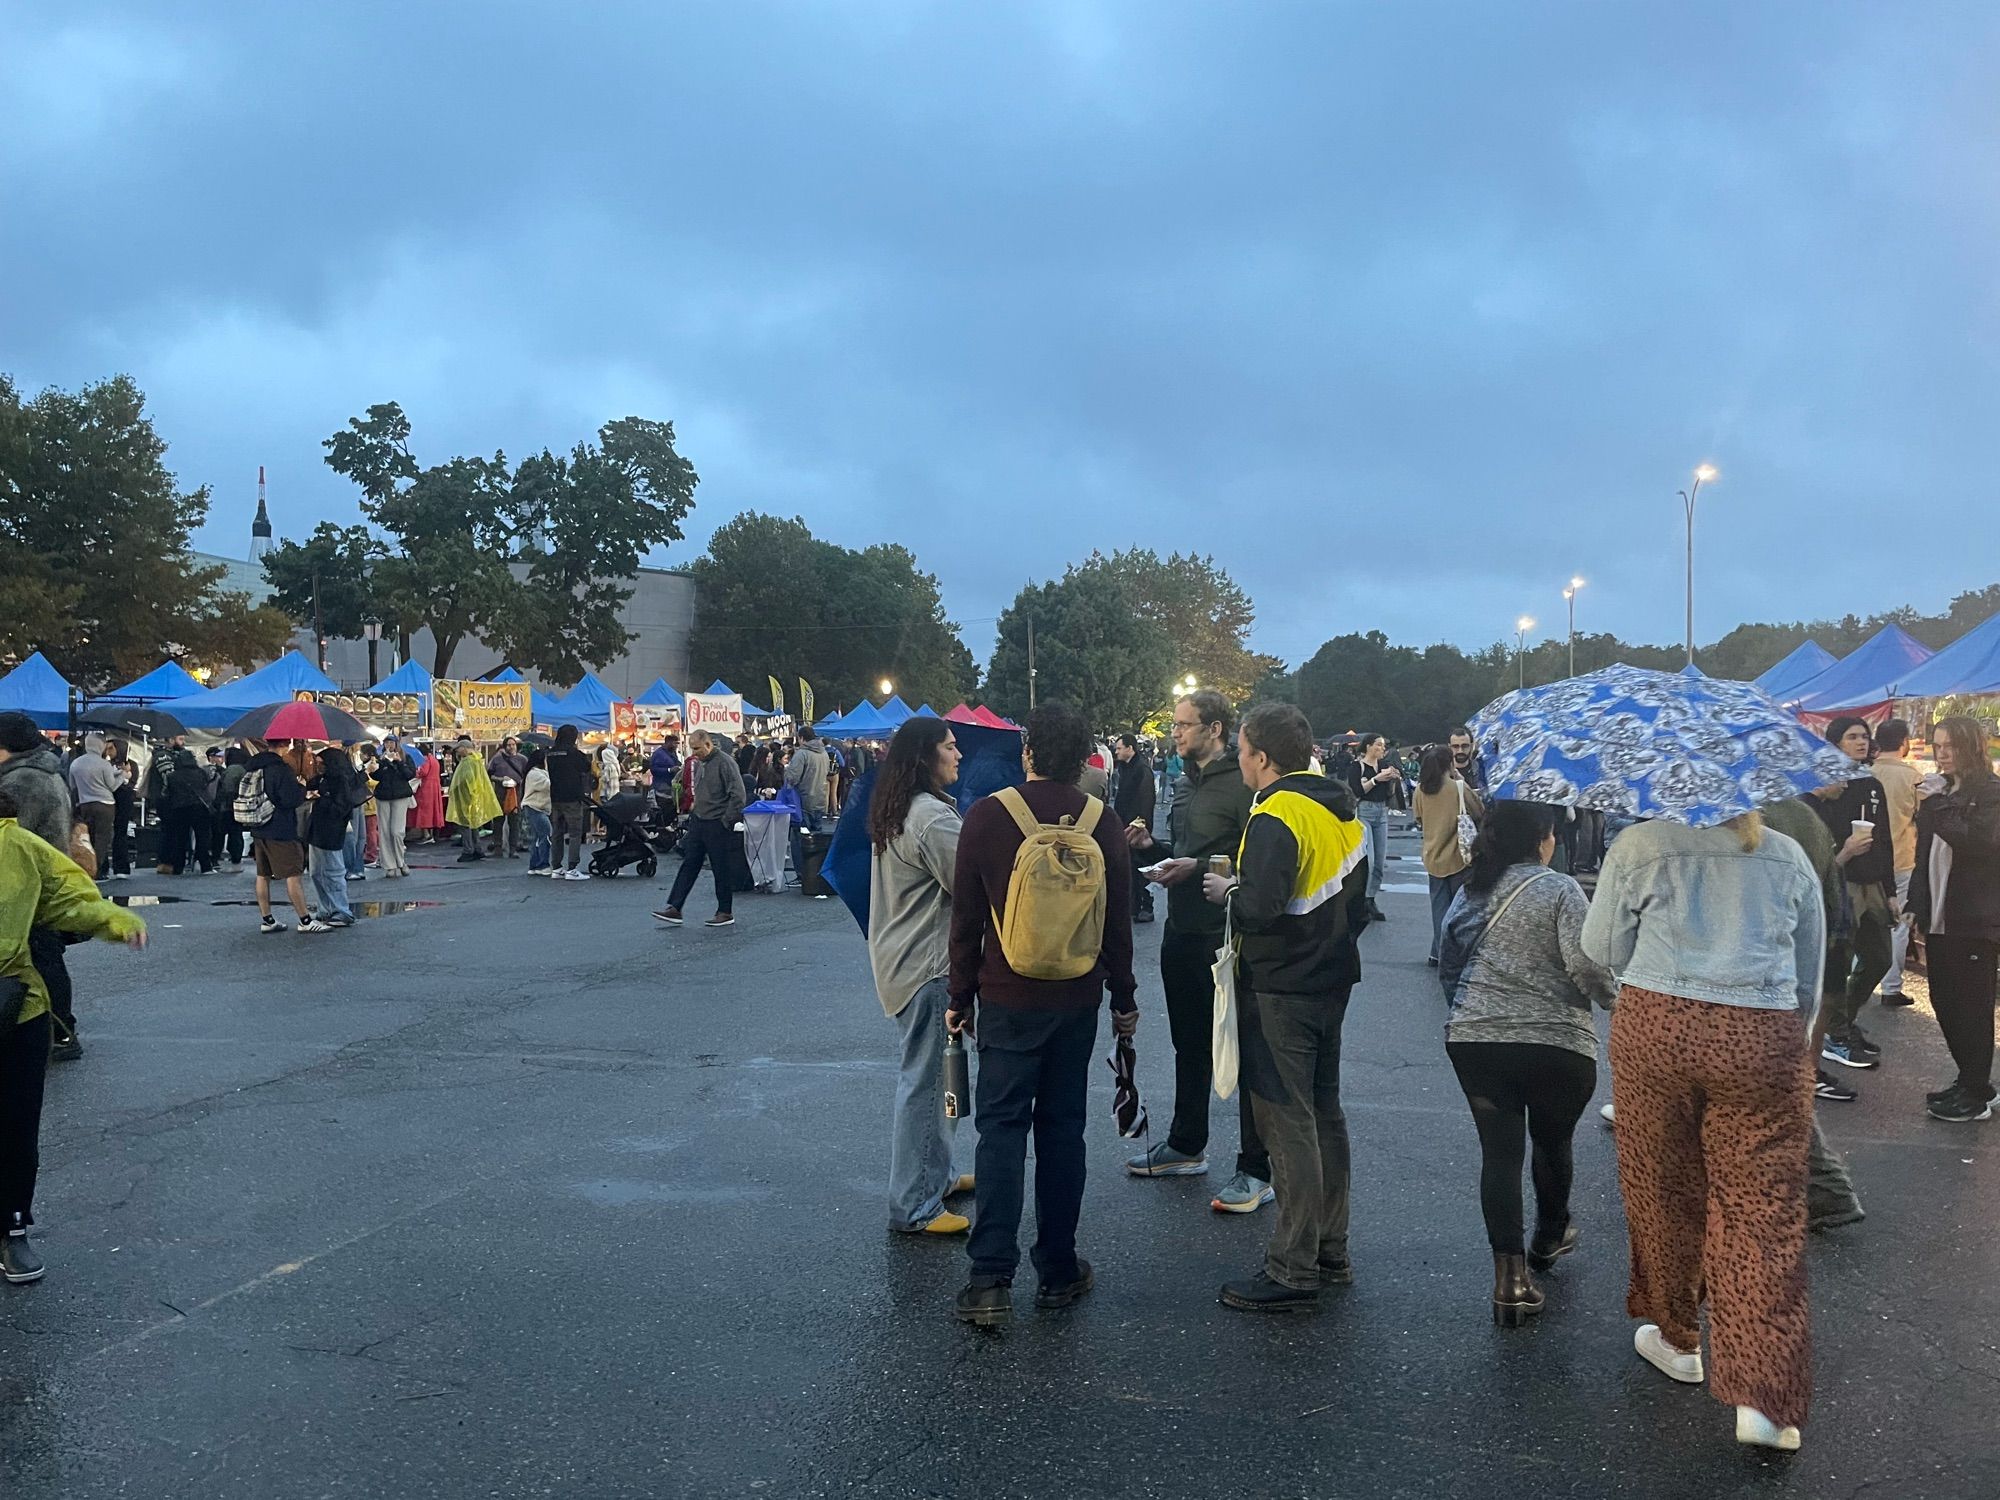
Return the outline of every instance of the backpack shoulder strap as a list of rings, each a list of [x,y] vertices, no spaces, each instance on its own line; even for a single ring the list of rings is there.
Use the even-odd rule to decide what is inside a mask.
[[[1074,825],[1076,831],[1087,837],[1091,837],[1104,809],[1104,803],[1099,799],[1086,793],[1086,807]]]
[[[1017,787],[1010,786],[999,789],[995,794],[995,798],[1010,814],[1025,838],[1032,839],[1042,832],[1042,826],[1035,816]]]

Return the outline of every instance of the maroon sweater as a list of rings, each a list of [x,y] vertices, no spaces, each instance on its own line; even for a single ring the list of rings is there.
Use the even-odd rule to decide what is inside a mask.
[[[1024,839],[1012,815],[991,795],[977,801],[965,816],[959,838],[952,902],[948,987],[953,1010],[970,1007],[975,994],[982,1003],[1023,1010],[1080,1010],[1096,1007],[1108,982],[1114,1011],[1136,1009],[1132,955],[1130,850],[1116,815],[1106,806],[1093,832],[1105,858],[1107,897],[1104,943],[1097,965],[1086,975],[1067,981],[1033,980],[1017,975],[1006,962],[999,940],[996,916],[1004,918],[1006,894],[1015,856]],[[1033,814],[1040,822],[1053,823],[1065,815],[1081,816],[1086,796],[1071,784],[1033,780],[1019,788]]]

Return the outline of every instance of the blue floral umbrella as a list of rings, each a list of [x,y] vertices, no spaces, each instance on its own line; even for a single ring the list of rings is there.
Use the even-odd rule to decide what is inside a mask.
[[[1511,692],[1481,711],[1470,725],[1493,797],[1585,807],[1627,817],[1663,819],[1708,828],[1761,806],[1869,774],[1866,768],[1810,732],[1773,698],[1748,683],[1633,668],[1621,664],[1542,687]]]

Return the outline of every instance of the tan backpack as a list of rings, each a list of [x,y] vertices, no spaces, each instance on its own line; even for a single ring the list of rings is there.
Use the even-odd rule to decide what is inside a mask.
[[[1093,834],[1104,804],[1087,795],[1085,810],[1074,823],[1068,816],[1053,825],[1039,823],[1018,789],[1009,786],[994,794],[1019,826],[1024,839],[1015,856],[1007,890],[1004,920],[995,915],[1002,952],[1013,971],[1023,977],[1040,980],[1067,980],[1085,976],[1098,962],[1104,935],[1107,900],[1105,861]]]

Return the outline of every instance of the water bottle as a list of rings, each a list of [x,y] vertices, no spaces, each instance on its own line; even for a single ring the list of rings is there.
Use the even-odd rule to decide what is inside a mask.
[[[971,1082],[968,1057],[961,1035],[955,1033],[948,1036],[942,1059],[943,1108],[946,1117],[952,1119],[968,1117],[971,1111]]]

